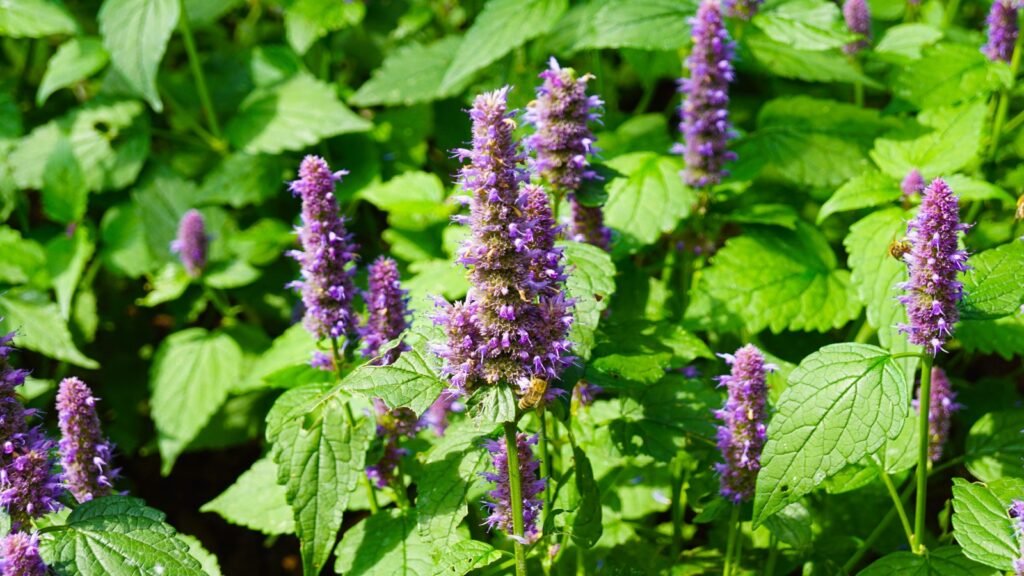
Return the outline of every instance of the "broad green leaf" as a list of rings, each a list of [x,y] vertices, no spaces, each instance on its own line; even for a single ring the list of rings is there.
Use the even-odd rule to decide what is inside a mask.
[[[52,526],[41,536],[41,552],[45,562],[58,574],[89,576],[205,576],[200,562],[191,555],[189,543],[178,536],[173,528],[164,522],[164,513],[146,506],[141,499],[119,496],[109,496],[87,502],[75,508],[68,517],[65,524]]]
[[[222,576],[222,574],[218,560],[216,556],[204,548],[199,540],[192,535],[181,534],[177,537],[189,546],[189,552],[192,557],[200,563],[202,571],[206,576]]]
[[[800,215],[790,206],[785,204],[759,204],[741,206],[727,215],[728,221],[744,224],[757,224],[779,226],[791,230],[795,230],[800,219]]]
[[[863,74],[839,49],[823,50],[802,50],[788,43],[776,41],[760,30],[749,30],[744,39],[744,43],[750,51],[755,61],[770,72],[781,77],[816,82],[862,83],[867,86],[879,87],[878,83]]]
[[[293,388],[280,396],[267,417],[267,440],[273,444],[272,455],[278,466],[278,483],[286,486],[286,497],[293,511],[296,533],[300,540],[304,573],[317,575],[329,559],[352,491],[363,472],[367,450],[374,432],[372,419],[363,418],[353,423],[347,418],[345,401],[336,394],[324,394],[318,384]]]
[[[1009,86],[1012,78],[1009,69],[1003,62],[991,63],[975,46],[959,44],[942,43],[925,50],[923,58],[897,70],[893,86],[894,94],[921,109],[943,106],[983,97],[985,93]]]
[[[235,483],[214,499],[203,505],[200,511],[216,513],[229,522],[269,535],[288,534],[294,533],[294,520],[292,511],[287,501],[285,487],[277,484],[277,467],[271,458],[264,456],[238,478]]]
[[[36,104],[41,107],[49,97],[58,90],[72,85],[91,76],[100,70],[107,64],[109,57],[100,40],[94,37],[71,38],[72,39],[61,45],[47,63],[47,68],[38,88],[36,98]]]
[[[887,30],[875,46],[873,53],[883,60],[897,64],[905,65],[922,57],[922,51],[942,38],[942,32],[933,26],[922,23],[906,23],[895,25]]]
[[[80,225],[70,237],[63,235],[55,236],[46,246],[47,259],[46,263],[56,296],[61,315],[66,321],[70,318],[72,302],[76,289],[88,262],[91,258],[96,247],[90,229]]]
[[[964,298],[960,305],[963,319],[968,320],[994,319],[1020,312],[1021,305],[1024,304],[1024,242],[1017,239],[1007,244],[972,255],[969,259],[970,268],[964,275]]]
[[[547,32],[567,9],[568,0],[492,0],[486,4],[466,34],[444,76],[439,90],[443,92],[451,91],[460,86],[476,72],[494,62],[528,41]]]
[[[813,226],[800,222],[796,230],[751,228],[743,235],[730,239],[712,260],[712,264],[699,279],[713,300],[742,319],[749,330],[755,332],[768,328],[777,333],[786,330],[826,331],[842,326],[859,315],[862,306],[854,291],[848,271],[838,269],[835,255],[825,238]],[[687,319],[692,319],[697,307],[687,311]]]
[[[573,448],[574,476],[575,488],[579,501],[572,518],[571,537],[576,545],[585,548],[593,548],[602,537],[602,517],[601,492],[595,480],[593,468],[585,452],[574,444]]]
[[[944,180],[962,201],[980,201],[997,200],[1004,206],[1013,206],[1017,199],[1004,189],[988,182],[960,174],[943,175]]]
[[[445,187],[437,175],[425,172],[407,172],[382,183],[364,188],[356,195],[388,213],[389,226],[400,228],[404,231],[422,231],[439,224],[447,223],[455,207],[451,203],[445,204]]]
[[[438,559],[434,574],[441,575],[461,576],[475,570],[482,569],[505,558],[501,552],[485,542],[474,540],[461,540],[450,545]]]
[[[381,398],[390,409],[405,407],[420,415],[436,400],[446,385],[439,374],[440,364],[436,356],[426,349],[426,345],[417,345],[401,353],[395,362],[385,366],[366,364],[360,366],[347,376],[339,387],[343,390],[362,394],[369,398]]]
[[[622,234],[622,242],[631,252],[652,243],[664,233],[673,230],[681,219],[689,215],[692,206],[697,200],[695,192],[683,184],[680,174],[682,162],[677,158],[650,152],[637,152],[616,157],[607,162],[608,166],[622,174],[609,182],[607,187],[609,198],[604,207],[605,223]]]
[[[696,13],[697,3],[690,0],[607,0],[603,2],[590,2],[595,8],[593,15],[585,21],[583,31],[576,35],[574,50],[609,48],[635,48],[647,50],[677,50],[690,42],[690,19]]]
[[[981,566],[963,555],[963,551],[953,545],[930,551],[923,555],[916,554],[909,552],[894,552],[876,561],[858,574],[862,576],[887,576],[895,574],[910,576],[999,576],[999,571]]]
[[[98,14],[99,25],[105,47],[109,53],[112,67],[119,75],[125,84],[137,94],[145,98],[156,112],[161,112],[163,108],[156,81],[159,67],[171,36],[178,22],[180,10],[180,0],[105,0]]]
[[[357,106],[380,106],[411,105],[441,99],[461,92],[465,82],[460,83],[447,90],[441,90],[442,81],[461,43],[461,37],[447,36],[442,39],[425,46],[415,42],[399,48],[388,55],[380,67],[375,70],[370,79],[363,84],[350,99],[350,103]]]
[[[367,131],[371,128],[371,123],[355,114],[339,101],[333,87],[305,73],[301,73],[282,83],[268,87],[258,88],[243,101],[237,113],[226,128],[226,136],[233,146],[250,154],[265,153],[275,154],[288,150],[301,150],[326,138],[347,133]]]
[[[60,138],[46,162],[43,177],[42,198],[43,210],[49,218],[58,222],[67,223],[80,220],[84,216],[86,211],[89,191],[86,184],[83,170],[75,156],[71,142],[66,138]]]
[[[68,362],[77,366],[90,369],[98,368],[99,364],[78,350],[57,305],[41,294],[27,290],[14,289],[0,294],[0,332],[5,333],[17,330],[17,346],[37,352],[54,359]]]
[[[812,514],[802,502],[794,502],[765,520],[765,525],[779,540],[799,550],[810,550],[814,539],[813,526]]]
[[[1024,413],[1016,410],[1011,411],[988,413],[973,424],[967,437],[965,450],[966,466],[972,475],[984,482],[991,482],[1003,477],[1024,478],[1024,468],[1021,464],[1024,454]]]
[[[1013,569],[1013,561],[1019,557],[1019,548],[1013,523],[1007,512],[1013,499],[1019,499],[1024,492],[1024,481],[1017,479],[1001,479],[988,484],[971,483],[962,478],[953,478],[953,536],[962,547],[965,556],[980,563],[1005,571]]]
[[[259,265],[266,265],[278,259],[290,248],[295,244],[295,233],[293,228],[281,220],[270,218],[265,218],[257,221],[251,226],[230,236],[227,240],[229,251],[240,258],[252,264]]]
[[[163,461],[162,470],[165,475],[169,473],[179,455],[206,424],[227,398],[228,392],[241,379],[242,352],[238,344],[228,333],[221,331],[209,332],[202,328],[187,328],[171,335],[162,342],[156,353],[150,372],[152,394],[151,409],[158,436],[158,444]]]
[[[924,135],[914,138],[902,139],[898,134],[877,139],[870,155],[882,171],[892,178],[901,179],[914,169],[920,170],[926,177],[942,176],[956,172],[971,163],[979,153],[987,114],[987,107],[984,101],[979,100],[971,104],[954,107],[927,110],[918,116],[918,121],[934,130]]]
[[[297,364],[307,363],[312,359],[312,355],[316,348],[316,342],[307,330],[300,323],[292,326],[274,340],[269,349],[261,353],[255,362],[245,374],[245,379],[232,392],[239,393],[261,389],[267,386],[265,379],[278,371],[289,368]]]
[[[245,261],[236,259],[228,262],[221,262],[210,265],[203,276],[203,282],[211,287],[219,289],[229,289],[242,287],[251,284],[260,277],[260,271]]]
[[[837,5],[823,0],[794,0],[775,5],[755,15],[751,22],[774,41],[791,46],[800,50],[826,50],[832,48],[840,48],[857,39],[856,35],[850,33],[844,23]]]
[[[587,367],[588,376],[601,376],[603,385],[615,385],[611,382],[603,382],[604,379],[623,380],[631,384],[636,383],[652,384],[662,379],[667,370],[681,368],[690,362],[699,358],[712,359],[714,355],[704,342],[678,325],[643,321],[610,323],[599,334],[599,342]]]
[[[0,254],[5,255],[0,260],[0,283],[9,284],[22,284],[26,283],[41,270],[45,268],[46,255],[42,247],[35,241],[28,239],[23,239],[19,231],[5,226],[0,226]]]
[[[338,2],[334,0],[292,0],[285,10],[285,31],[289,44],[300,54],[304,54],[315,41],[331,32],[358,25],[363,21],[367,6],[360,2]]]
[[[243,153],[236,153],[226,158],[205,177],[198,194],[204,204],[227,204],[236,208],[252,204],[258,205],[270,199],[284,195],[286,190],[284,182],[287,178],[283,163],[276,157],[264,155],[251,155]]]
[[[615,289],[615,266],[608,254],[599,248],[579,242],[567,242],[563,244],[565,251],[565,260],[569,274],[566,284],[566,291],[573,300],[574,319],[569,338],[573,343],[573,354],[585,360],[588,359],[595,342],[594,334],[600,321],[601,314],[606,308]]]
[[[482,441],[489,431],[485,428],[477,428],[471,420],[463,420],[448,427],[443,438],[437,442],[425,456],[425,461],[414,479],[417,486],[417,499],[416,504],[418,528],[421,539],[439,551],[459,540],[458,527],[469,512],[467,498],[470,488],[489,464],[488,453],[482,448]],[[434,555],[444,557],[443,553]]]
[[[185,293],[191,283],[192,279],[181,265],[177,263],[168,263],[161,268],[159,272],[146,283],[147,291],[143,297],[137,300],[137,304],[146,307],[152,307],[176,300]]]
[[[52,0],[5,0],[0,11],[0,37],[5,36],[15,38],[39,38],[59,34],[75,34],[78,30],[78,25],[62,4]]]
[[[184,10],[192,25],[197,26],[211,24],[218,20],[227,13],[241,5],[245,4],[245,0],[184,0]]]
[[[890,177],[875,171],[869,171],[862,174],[855,176],[838,188],[834,194],[822,205],[816,220],[818,225],[832,215],[836,213],[889,204],[902,197],[898,182]]]
[[[1010,360],[1017,356],[1024,356],[1024,315],[1019,314],[1000,318],[996,320],[980,321],[961,321],[957,326],[955,335],[967,351],[987,354],[997,354],[1005,359]]]
[[[885,350],[871,345],[843,343],[829,345],[806,357],[790,375],[788,388],[783,392],[768,428],[768,439],[762,455],[762,468],[758,475],[754,506],[754,523],[758,524],[808,493],[828,477],[851,463],[858,462],[878,451],[888,439],[895,439],[903,429],[911,393],[910,386],[900,367]]]
[[[501,422],[510,422],[515,420],[517,405],[517,399],[510,385],[501,383],[494,385],[482,386],[467,401],[467,412],[479,426],[491,425]]]

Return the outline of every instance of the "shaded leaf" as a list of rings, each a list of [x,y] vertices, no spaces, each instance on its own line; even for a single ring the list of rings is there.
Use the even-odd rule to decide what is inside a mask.
[[[112,68],[117,71],[123,82],[136,93],[144,97],[155,111],[161,112],[163,108],[156,84],[157,72],[171,36],[178,22],[180,7],[180,0],[105,0],[98,14],[99,25],[105,47],[109,53]]]

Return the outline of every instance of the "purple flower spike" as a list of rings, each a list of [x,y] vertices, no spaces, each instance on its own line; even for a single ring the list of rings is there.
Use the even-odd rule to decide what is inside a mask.
[[[953,414],[961,409],[961,405],[955,402],[956,394],[952,389],[950,382],[944,371],[938,367],[933,367],[931,374],[930,401],[929,406],[929,451],[931,461],[936,462],[940,460],[943,452],[944,445],[948,438]],[[919,411],[920,387],[917,392],[918,399],[913,400],[913,407]]]
[[[845,21],[850,32],[857,34],[864,38],[850,43],[844,46],[844,51],[848,54],[854,54],[868,47],[870,36],[870,12],[866,0],[845,0],[842,9]]]
[[[17,397],[16,388],[24,383],[28,371],[11,367],[8,358],[10,353],[13,349],[14,332],[0,336],[0,443],[2,443],[2,454],[0,454],[0,462],[13,453],[25,447],[29,429],[27,418],[33,414],[31,410],[26,410]]]
[[[907,308],[909,324],[900,324],[899,330],[907,334],[910,343],[923,346],[935,356],[952,334],[959,317],[958,304],[963,296],[962,285],[957,278],[959,273],[968,269],[966,252],[958,248],[959,233],[968,229],[968,225],[959,222],[958,198],[943,180],[937,178],[923,191],[923,199],[917,216],[909,222],[907,236],[912,248],[903,256],[909,270],[909,280],[898,286],[908,292],[899,299]]]
[[[19,529],[31,519],[59,510],[63,505],[58,501],[64,491],[59,477],[54,473],[55,461],[49,456],[54,444],[43,435],[39,428],[33,428],[25,435],[25,448],[8,456],[5,460],[5,465],[0,471],[0,503],[10,514],[14,528]]]
[[[466,406],[460,401],[457,393],[451,390],[444,390],[437,400],[424,412],[420,419],[420,427],[428,427],[439,437],[443,437],[448,425],[448,417],[451,412],[463,412]]]
[[[1019,548],[1018,558],[1014,560],[1013,566],[1015,576],[1024,576],[1024,501],[1014,499],[1011,504],[1008,511],[1008,515],[1012,520],[1014,530],[1014,534],[1017,539]]]
[[[757,12],[764,0],[724,0],[723,4],[726,10],[726,14],[730,17],[745,20],[750,20]]]
[[[715,465],[720,477],[720,493],[728,500],[738,504],[753,497],[757,474],[760,468],[760,456],[766,437],[766,404],[767,394],[766,373],[776,370],[773,365],[765,363],[764,356],[755,346],[747,344],[734,354],[720,354],[732,366],[731,374],[718,377],[720,385],[726,386],[728,397],[723,408],[714,413],[724,424],[718,427],[718,446],[722,453],[725,463]]]
[[[920,193],[924,191],[926,185],[922,175],[918,169],[912,169],[905,177],[902,181],[900,187],[904,195],[909,197]]]
[[[180,220],[177,237],[171,244],[171,251],[178,254],[184,267],[190,276],[198,276],[206,266],[209,241],[209,237],[206,231],[204,218],[198,210],[191,209]]]
[[[543,506],[541,495],[545,489],[547,480],[538,478],[539,461],[535,459],[530,446],[537,444],[537,437],[518,433],[517,442],[524,524],[524,539],[527,544],[533,542],[541,535],[536,524]],[[491,453],[494,472],[485,472],[480,475],[496,486],[487,494],[491,501],[485,503],[490,513],[485,523],[491,531],[496,528],[511,536],[514,532],[511,510],[511,493],[509,485],[508,452],[504,439],[486,441],[485,448]]]
[[[1010,63],[1019,32],[1018,21],[1018,6],[1010,0],[995,0],[992,4],[987,20],[987,28],[988,40],[982,50],[990,60]]]
[[[0,543],[0,574],[14,576],[44,576],[48,575],[48,570],[39,553],[39,541],[37,535],[23,532],[13,532],[4,537]]]
[[[61,435],[59,446],[64,484],[80,504],[112,493],[112,482],[118,471],[111,467],[113,447],[102,435],[100,421],[96,412],[96,399],[87,385],[77,378],[66,378],[61,382],[56,401]]]
[[[685,63],[690,75],[681,81],[680,88],[684,95],[681,111],[680,129],[685,143],[675,145],[673,152],[683,155],[686,165],[683,175],[687,185],[700,188],[716,185],[729,173],[724,168],[726,163],[736,159],[736,154],[728,149],[728,141],[733,136],[728,117],[729,85],[734,79],[733,61],[735,48],[723,23],[717,0],[703,0],[692,23],[693,48]]]
[[[384,440],[384,452],[380,460],[374,465],[368,466],[366,470],[367,475],[377,487],[382,488],[389,486],[396,480],[398,467],[402,457],[408,454],[408,450],[399,446],[401,438],[414,436],[420,427],[413,412],[406,408],[397,408],[390,411],[381,399],[377,398],[373,401],[377,419],[377,435]]]
[[[317,338],[346,338],[356,327],[351,305],[355,290],[352,278],[357,249],[345,227],[334,192],[335,185],[347,171],[332,172],[324,160],[315,156],[306,156],[299,169],[299,179],[291,183],[290,190],[302,199],[302,225],[299,234],[303,250],[289,252],[301,265],[303,279],[290,285],[301,290],[305,311],[304,325]]]
[[[582,205],[574,195],[569,195],[568,200],[570,208],[571,225],[570,230],[570,238],[575,241],[588,243],[608,251],[611,244],[611,230],[604,225],[602,208]]]
[[[367,310],[367,323],[360,330],[364,348],[362,353],[364,357],[372,358],[378,355],[382,346],[400,336],[408,326],[407,292],[401,288],[397,263],[392,258],[380,257],[369,267],[368,291],[365,295]],[[379,364],[386,365],[393,363],[401,352],[409,347],[403,344],[388,351],[386,355],[379,359]]]

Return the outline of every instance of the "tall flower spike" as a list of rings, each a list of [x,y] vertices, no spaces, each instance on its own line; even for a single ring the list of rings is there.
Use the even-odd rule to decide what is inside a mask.
[[[26,435],[25,447],[6,457],[4,466],[0,471],[0,503],[12,517],[12,525],[18,530],[31,519],[59,510],[62,506],[59,499],[64,491],[59,476],[54,473],[55,461],[49,456],[54,444],[47,439],[39,428],[33,428]]]
[[[721,355],[731,367],[731,374],[717,378],[721,384],[727,388],[728,398],[723,408],[715,412],[716,417],[723,421],[717,432],[718,446],[725,462],[715,465],[720,477],[720,492],[722,496],[736,503],[748,500],[753,496],[757,475],[760,468],[760,456],[766,437],[766,425],[767,373],[775,370],[774,365],[766,364],[762,353],[754,346],[749,344],[739,349],[734,355],[725,354]]]
[[[1019,32],[1018,21],[1018,5],[1011,0],[994,0],[987,18],[987,42],[982,50],[990,60],[1010,63]]]
[[[845,0],[842,9],[845,21],[850,31],[863,37],[862,39],[849,43],[844,47],[844,51],[848,54],[854,54],[868,47],[870,36],[870,11],[866,0]]]
[[[912,169],[904,178],[901,182],[901,190],[905,196],[912,196],[921,193],[925,187],[925,182],[922,175],[918,169]]]
[[[355,272],[353,264],[356,258],[356,247],[345,227],[334,192],[336,184],[347,171],[332,172],[324,160],[315,156],[306,156],[302,162],[299,171],[299,179],[290,184],[291,191],[302,199],[302,226],[299,231],[302,250],[289,252],[301,265],[303,279],[290,285],[301,290],[305,311],[304,325],[317,338],[346,338],[356,328],[351,303],[355,290],[352,278]]]
[[[680,88],[684,95],[681,111],[680,129],[684,142],[675,146],[672,151],[684,155],[686,167],[683,174],[688,185],[701,188],[719,183],[728,173],[724,167],[726,163],[736,159],[736,154],[728,149],[728,141],[733,135],[728,118],[729,84],[734,80],[733,60],[734,46],[723,23],[717,0],[703,0],[692,23],[693,48],[685,63],[690,75],[681,81]]]
[[[11,532],[0,541],[0,574],[14,576],[44,576],[48,575],[48,570],[39,553],[39,541],[37,535],[24,532]]]
[[[400,335],[408,326],[407,292],[401,288],[398,266],[394,260],[386,257],[380,257],[369,268],[368,290],[365,295],[367,310],[367,323],[359,330],[364,346],[362,353],[364,357],[372,358],[378,355],[382,346]],[[386,365],[393,363],[401,352],[408,347],[403,344],[388,351],[380,360],[379,364]]]
[[[961,409],[961,405],[955,402],[956,394],[952,389],[950,382],[944,371],[938,367],[933,367],[931,374],[931,381],[929,411],[929,451],[931,461],[936,462],[941,459],[945,443],[948,439],[953,414]],[[917,392],[918,398],[913,401],[914,408],[919,410],[920,387]]]
[[[180,259],[188,274],[192,276],[198,276],[206,266],[207,260],[209,237],[206,231],[205,221],[201,213],[197,210],[191,209],[180,220],[177,237],[171,244],[171,250],[179,255]]]
[[[899,298],[907,310],[909,324],[900,324],[899,330],[907,334],[910,343],[924,347],[935,356],[952,334],[954,326],[959,318],[958,304],[963,296],[962,285],[957,278],[959,273],[967,270],[967,253],[958,247],[959,233],[970,228],[959,220],[957,197],[942,179],[937,178],[924,191],[919,213],[909,222],[907,235],[911,248],[903,257],[909,268],[909,280],[898,286],[908,293]]]
[[[112,446],[102,435],[100,421],[96,412],[96,399],[87,385],[77,378],[66,378],[61,382],[56,401],[61,435],[59,446],[64,483],[79,503],[111,494],[112,482],[118,471],[112,468]]]
[[[26,445],[26,435],[29,429],[27,418],[32,415],[32,411],[26,410],[18,398],[16,392],[16,388],[24,383],[28,371],[14,368],[9,361],[9,356],[13,349],[14,332],[0,336],[0,449],[0,463],[6,462],[5,458]]]
[[[1013,567],[1015,576],[1024,576],[1024,501],[1014,499],[1009,507],[1008,514],[1012,521],[1014,533],[1018,543],[1018,558],[1014,560]]]
[[[534,458],[531,446],[537,444],[537,437],[518,433],[517,442],[524,526],[524,538],[527,543],[531,543],[539,537],[537,522],[543,506],[541,495],[545,489],[547,480],[538,478],[539,461]],[[485,443],[485,447],[491,454],[494,471],[481,473],[481,476],[496,486],[487,493],[490,501],[485,503],[490,513],[485,522],[489,529],[500,529],[510,535],[514,534],[511,503],[511,494],[509,483],[508,454],[506,444],[503,440],[490,440]]]

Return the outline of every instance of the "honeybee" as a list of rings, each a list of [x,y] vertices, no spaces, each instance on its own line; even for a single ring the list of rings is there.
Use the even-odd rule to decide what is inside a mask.
[[[1024,195],[1022,195],[1018,198],[1017,202],[1015,215],[1018,220],[1024,220]]]
[[[538,376],[533,376],[530,381],[529,387],[520,399],[518,404],[520,409],[527,410],[535,407],[543,399],[548,387],[548,381]]]
[[[905,238],[900,240],[894,240],[889,244],[888,251],[889,255],[895,259],[902,260],[905,254],[907,254],[911,249],[911,245]]]

